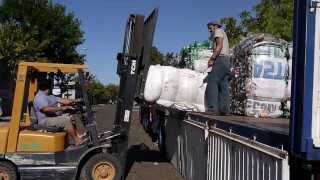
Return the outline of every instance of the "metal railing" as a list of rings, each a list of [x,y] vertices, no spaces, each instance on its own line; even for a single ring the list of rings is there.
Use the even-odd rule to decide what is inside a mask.
[[[289,174],[288,155],[286,151],[269,146],[237,135],[223,130],[212,127],[210,129],[204,124],[194,122],[191,120],[180,120],[173,117],[169,117],[166,126],[166,140],[167,154],[171,162],[186,180],[261,180],[285,180],[289,179]]]

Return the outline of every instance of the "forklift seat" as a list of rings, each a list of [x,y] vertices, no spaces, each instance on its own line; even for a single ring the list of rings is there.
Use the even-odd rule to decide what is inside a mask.
[[[63,128],[53,126],[49,127],[48,127],[38,124],[38,120],[34,109],[33,103],[31,100],[28,104],[28,106],[31,122],[30,127],[28,128],[29,130],[42,131],[55,133],[56,132],[64,132]]]

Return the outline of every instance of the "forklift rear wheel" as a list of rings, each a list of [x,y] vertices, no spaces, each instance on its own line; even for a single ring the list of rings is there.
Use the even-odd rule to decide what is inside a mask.
[[[7,162],[0,162],[0,180],[16,180],[17,178],[16,170],[14,166],[11,163]]]
[[[109,154],[105,153],[100,153],[93,156],[86,162],[81,171],[80,179],[83,180],[120,180],[121,178],[122,173],[120,161],[115,157]]]

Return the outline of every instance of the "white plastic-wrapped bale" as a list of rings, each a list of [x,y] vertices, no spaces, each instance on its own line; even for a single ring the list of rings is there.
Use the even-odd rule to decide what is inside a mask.
[[[287,43],[283,40],[275,38],[273,36],[262,34],[254,35],[244,40],[233,49],[233,68],[239,70],[239,76],[231,81],[231,87],[232,101],[231,108],[234,113],[244,115],[266,117],[278,117],[282,115],[281,103],[286,99],[287,91],[286,75],[288,74],[287,47]]]
[[[198,52],[199,54],[198,59],[196,59],[194,60],[193,69],[197,72],[203,73],[207,71],[208,67],[208,62],[213,53],[212,50],[206,49],[202,49]]]
[[[198,93],[196,94],[198,94],[196,102],[196,106],[198,111],[201,112],[205,112],[206,110],[206,106],[205,93],[207,85],[208,84],[204,82],[205,78],[206,78],[207,74],[200,74],[198,77],[199,81],[198,79],[199,84],[198,89]]]
[[[192,70],[186,69],[178,69],[173,67],[167,66],[150,66],[144,91],[144,97],[146,101],[151,102],[155,102],[163,106],[176,108],[181,110],[190,111],[205,112],[205,95],[206,83],[204,83],[204,79],[206,76],[206,74],[196,72]]]
[[[158,100],[160,98],[162,89],[163,75],[162,66],[158,65],[153,65],[155,66],[150,66],[147,77],[145,85],[144,94],[144,99],[149,102],[154,102]]]
[[[162,70],[163,73],[161,74],[163,75],[162,80],[162,88],[160,98],[161,99],[157,100],[157,103],[162,105],[166,107],[168,107],[172,106],[175,100],[176,96],[178,92],[179,87],[179,83],[178,82],[180,81],[179,70],[176,68],[168,66],[161,66]]]
[[[199,73],[188,69],[180,69],[179,72],[180,79],[179,80],[179,86],[177,95],[175,99],[174,107],[181,110],[194,111],[202,112],[205,111],[205,100],[204,102],[205,94],[204,96],[206,84],[204,82],[205,75],[203,73]]]

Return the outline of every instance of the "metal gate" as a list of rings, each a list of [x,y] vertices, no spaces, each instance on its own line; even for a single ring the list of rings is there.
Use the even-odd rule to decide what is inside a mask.
[[[218,129],[209,130],[208,141],[208,168],[207,172],[208,176],[207,180],[284,180],[289,179],[289,169],[287,157],[287,153],[283,151],[247,139]]]
[[[206,179],[207,167],[206,160],[207,162],[207,145],[203,131],[201,128],[196,128],[192,125],[184,122],[176,116],[170,116],[167,123],[166,128],[166,147],[167,155],[171,162],[174,166],[181,174],[185,180],[197,180]]]
[[[289,179],[289,169],[287,152],[276,148],[271,147],[220,129],[214,128],[208,129],[204,124],[188,120],[183,120],[179,117],[175,116],[171,114],[167,119],[166,130],[166,145],[167,155],[171,162],[186,180],[261,180],[285,180]]]

